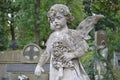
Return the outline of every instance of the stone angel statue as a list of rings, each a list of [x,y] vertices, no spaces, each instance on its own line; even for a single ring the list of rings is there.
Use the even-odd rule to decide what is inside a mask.
[[[66,5],[62,4],[56,4],[52,6],[48,12],[48,19],[50,23],[50,27],[53,31],[53,32],[49,37],[49,38],[46,43],[46,48],[43,54],[42,54],[38,63],[35,70],[35,75],[40,76],[43,71],[44,73],[44,70],[42,66],[47,62],[50,61],[50,73],[49,80],[90,80],[83,67],[79,60],[80,56],[84,55],[88,49],[89,47],[87,43],[86,44],[86,40],[90,38],[88,34],[94,27],[94,23],[95,24],[101,19],[105,16],[101,15],[98,15],[90,16],[84,20],[80,23],[76,30],[70,29],[68,28],[68,24],[72,22],[74,18],[73,17],[69,10],[69,9]]]

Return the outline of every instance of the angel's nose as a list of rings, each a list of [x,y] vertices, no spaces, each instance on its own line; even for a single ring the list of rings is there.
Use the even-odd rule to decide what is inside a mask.
[[[58,22],[56,21],[54,21],[54,24],[58,24]]]

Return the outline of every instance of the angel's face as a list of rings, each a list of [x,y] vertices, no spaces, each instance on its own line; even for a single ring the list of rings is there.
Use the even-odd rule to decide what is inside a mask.
[[[51,19],[50,24],[50,28],[53,30],[59,30],[63,28],[67,25],[66,17],[62,14],[60,13],[56,13],[56,15]]]

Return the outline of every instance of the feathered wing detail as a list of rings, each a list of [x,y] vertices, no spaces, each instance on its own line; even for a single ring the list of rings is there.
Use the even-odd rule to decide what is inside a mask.
[[[102,15],[92,15],[94,16],[89,16],[85,19],[78,25],[77,30],[79,30],[80,34],[82,35],[85,40],[91,39],[90,38],[90,36],[88,35],[90,31],[94,28],[94,25],[100,20],[104,18],[104,16]]]

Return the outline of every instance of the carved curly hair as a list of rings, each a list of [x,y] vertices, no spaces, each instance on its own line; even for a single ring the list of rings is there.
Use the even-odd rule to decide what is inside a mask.
[[[56,4],[52,6],[48,12],[48,16],[47,14],[49,23],[52,19],[53,18],[54,18],[57,13],[61,13],[62,14],[66,17],[67,21],[67,24],[70,24],[73,20],[74,18],[71,14],[68,7],[66,5],[62,4]]]

